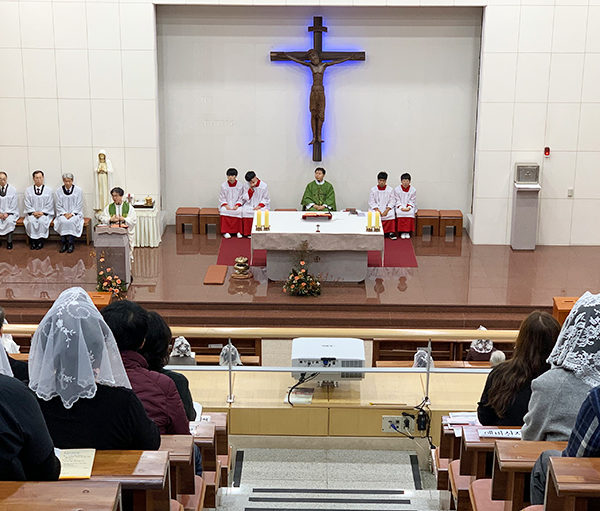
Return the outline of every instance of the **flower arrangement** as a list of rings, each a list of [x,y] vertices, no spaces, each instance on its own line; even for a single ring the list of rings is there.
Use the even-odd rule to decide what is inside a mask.
[[[127,285],[119,276],[115,274],[112,267],[105,267],[105,258],[103,253],[98,260],[99,266],[97,277],[97,291],[106,292],[112,292],[113,296],[118,299],[124,299],[127,289]]]
[[[293,267],[288,278],[283,286],[283,292],[293,296],[317,296],[321,294],[321,283],[317,278],[309,274],[306,268],[306,264],[304,260],[300,260],[299,264],[300,268]]]

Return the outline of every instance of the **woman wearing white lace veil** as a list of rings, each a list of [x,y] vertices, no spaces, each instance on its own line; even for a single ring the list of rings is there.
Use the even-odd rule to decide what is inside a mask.
[[[587,291],[576,303],[563,325],[556,344],[548,360],[552,368],[531,382],[532,394],[522,430],[522,439],[527,440],[537,440],[560,441],[568,440],[574,425],[579,410],[589,391],[600,384],[600,294],[595,295]]]
[[[92,447],[98,449],[156,449],[161,444],[157,428],[147,416],[140,401],[133,392],[112,333],[88,295],[82,288],[75,287],[62,292],[40,323],[32,339],[29,360],[29,387],[36,393],[50,432],[56,446],[62,448],[75,448]]]

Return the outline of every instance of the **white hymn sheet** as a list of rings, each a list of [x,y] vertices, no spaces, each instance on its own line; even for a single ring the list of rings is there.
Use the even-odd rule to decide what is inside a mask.
[[[493,438],[520,439],[521,439],[521,429],[479,429],[478,432],[480,438],[488,437]]]

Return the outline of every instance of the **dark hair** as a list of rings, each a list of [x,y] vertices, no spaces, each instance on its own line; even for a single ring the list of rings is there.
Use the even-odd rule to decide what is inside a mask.
[[[408,179],[410,182],[411,178],[411,175],[408,173],[403,173],[401,176],[401,180],[404,179]]]
[[[5,317],[5,312],[3,308],[1,306],[0,308],[0,331],[2,328],[4,323]]]
[[[32,174],[33,179],[36,175],[37,174],[42,174],[42,176],[44,176],[44,172],[40,170],[35,170]]]
[[[168,364],[169,358],[169,348],[172,337],[171,329],[161,315],[153,311],[147,311],[148,321],[148,329],[143,347],[139,350],[148,363],[150,370],[156,371],[160,371],[164,366]]]
[[[124,191],[122,188],[118,187],[113,187],[115,188],[111,189],[110,194],[116,193],[120,196],[122,196],[124,195]]]
[[[377,178],[378,180],[381,179],[387,180],[388,179],[388,175],[387,173],[382,171],[377,174]]]
[[[546,312],[534,311],[522,323],[515,344],[515,348],[511,359],[498,365],[492,372],[493,376],[488,392],[489,404],[495,411],[498,416],[502,417],[512,403],[517,392],[525,385],[529,385],[531,381],[539,376],[550,368],[547,360],[555,344],[560,331],[560,326],[557,320]]]
[[[228,170],[227,168],[226,175],[229,176],[237,176],[238,174],[238,173],[237,169],[233,168],[229,168]]]
[[[103,308],[101,313],[105,321],[111,330],[114,336],[120,351],[131,350],[136,351],[142,346],[148,330],[148,313],[144,308],[133,302],[126,300],[122,300],[113,303]]]
[[[245,175],[245,179],[248,183],[249,182],[256,177],[256,173],[253,171],[247,171]]]
[[[324,175],[326,174],[326,170],[322,167],[317,167],[314,172],[321,171],[322,171]]]

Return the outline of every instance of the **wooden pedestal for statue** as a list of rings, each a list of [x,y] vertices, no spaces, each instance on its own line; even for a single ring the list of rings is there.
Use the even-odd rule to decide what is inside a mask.
[[[131,281],[131,264],[129,238],[127,229],[120,227],[111,227],[99,225],[95,228],[94,237],[94,245],[96,252],[97,267],[112,268],[114,275],[118,275],[128,285]],[[100,257],[104,257],[105,261],[100,264],[99,261]]]

